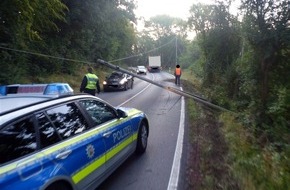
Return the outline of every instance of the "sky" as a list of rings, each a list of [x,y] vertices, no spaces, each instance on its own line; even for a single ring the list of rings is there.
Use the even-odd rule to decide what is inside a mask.
[[[192,5],[195,4],[199,3],[206,4],[213,4],[215,0],[137,0],[137,6],[138,6],[135,12],[135,13],[138,18],[140,17],[144,17],[146,21],[147,20],[157,15],[163,15],[165,14],[174,17],[183,18],[181,19],[187,20],[190,15],[189,16],[189,11]],[[230,10],[234,15],[237,11],[237,8],[240,2],[239,0],[235,0]]]
[[[205,4],[205,3],[209,3],[213,1],[209,0],[161,0],[138,0],[137,5],[139,6],[138,7],[135,13],[138,17],[143,17],[147,20],[151,17],[158,15],[162,15],[165,14],[174,17],[178,17],[183,19],[187,19],[189,16],[189,10],[191,6],[195,3],[201,2]]]
[[[187,20],[190,15],[189,14],[190,7],[195,3],[209,4],[215,1],[213,0],[137,0],[137,6],[138,6],[135,12],[137,18],[144,17],[145,20],[149,20],[150,18],[155,16],[158,15],[168,15],[172,17],[177,17],[182,19]],[[138,20],[137,23],[137,30],[141,32],[144,28],[144,22],[141,21],[143,20]],[[194,37],[194,33],[189,33],[189,38],[193,38]]]

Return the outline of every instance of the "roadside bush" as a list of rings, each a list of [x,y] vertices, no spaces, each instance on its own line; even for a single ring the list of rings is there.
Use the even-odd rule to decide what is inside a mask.
[[[230,169],[231,167],[232,172],[239,181],[241,189],[275,189],[284,190],[290,189],[290,145],[284,145],[282,149],[278,151],[275,145],[268,142],[261,147],[257,139],[253,135],[253,131],[249,131],[249,128],[245,128],[244,126],[237,122],[233,115],[228,114],[224,113],[220,118],[224,125],[223,127],[223,131],[226,140],[229,147],[229,163],[232,163]]]

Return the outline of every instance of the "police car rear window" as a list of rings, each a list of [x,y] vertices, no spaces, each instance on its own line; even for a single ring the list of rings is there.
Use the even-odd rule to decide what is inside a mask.
[[[31,153],[35,151],[37,148],[36,137],[33,123],[32,118],[28,117],[10,125],[0,130],[0,164],[4,164],[5,163],[21,157]]]

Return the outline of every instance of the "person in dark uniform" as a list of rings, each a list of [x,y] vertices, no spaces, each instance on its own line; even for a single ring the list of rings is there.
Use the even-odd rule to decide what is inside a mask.
[[[80,87],[80,92],[82,92],[90,94],[94,96],[95,96],[96,92],[96,89],[98,94],[100,93],[100,88],[98,76],[93,73],[93,70],[90,66],[88,69],[88,73],[84,76]]]

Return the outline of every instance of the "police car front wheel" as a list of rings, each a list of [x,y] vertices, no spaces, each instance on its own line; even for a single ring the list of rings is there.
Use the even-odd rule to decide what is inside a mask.
[[[148,128],[147,124],[143,121],[140,126],[138,133],[137,142],[136,152],[137,154],[141,154],[145,152],[147,147],[148,135]]]
[[[72,190],[72,189],[69,184],[68,184],[65,182],[56,182],[48,186],[45,190]]]

